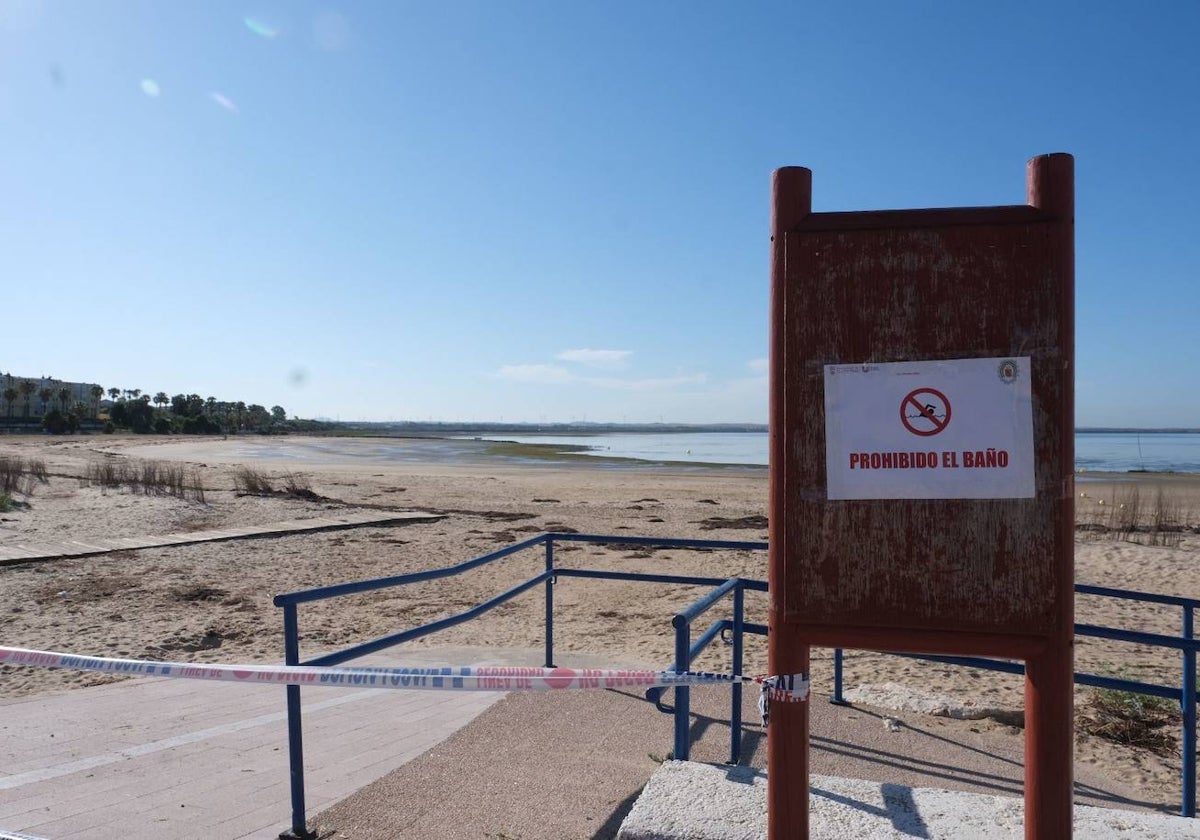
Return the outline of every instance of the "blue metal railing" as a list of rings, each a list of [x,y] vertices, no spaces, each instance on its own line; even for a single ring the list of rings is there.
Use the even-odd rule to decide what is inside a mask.
[[[277,595],[272,602],[283,610],[286,664],[330,666],[385,649],[476,618],[540,584],[545,585],[545,667],[554,667],[553,622],[553,587],[557,577],[573,577],[711,586],[719,586],[729,583],[724,579],[681,575],[628,573],[603,570],[555,568],[554,543],[572,542],[605,545],[710,550],[766,550],[766,542],[684,539],[556,533],[545,533],[485,554],[456,565],[427,571],[333,585]],[[545,545],[545,568],[541,573],[470,609],[411,629],[394,633],[306,660],[300,658],[298,608],[300,604],[363,593],[452,576],[483,566],[538,545]],[[292,820],[290,830],[280,837],[310,840],[317,836],[306,828],[300,686],[287,686],[287,701]],[[687,687],[673,689],[683,695],[685,708]],[[745,580],[746,585],[760,586],[765,592],[765,584]]]
[[[545,586],[545,667],[554,667],[553,588],[558,576],[711,586],[713,590],[672,618],[675,635],[674,670],[686,672],[697,657],[719,637],[732,646],[731,673],[742,673],[745,633],[766,636],[767,626],[745,621],[744,592],[767,592],[766,582],[753,579],[617,572],[606,570],[556,568],[554,543],[572,542],[603,545],[690,549],[763,551],[769,546],[765,542],[545,533],[446,568],[315,588],[276,596],[273,603],[283,609],[286,665],[333,665],[430,634],[477,617],[541,584]],[[480,604],[463,612],[307,660],[300,660],[298,610],[300,604],[453,576],[540,545],[545,547],[545,568],[541,573]],[[1197,700],[1196,659],[1200,646],[1194,636],[1194,614],[1200,600],[1077,584],[1076,593],[1171,605],[1182,608],[1183,625],[1180,637],[1080,624],[1075,625],[1075,634],[1180,650],[1183,654],[1183,683],[1179,688],[1076,672],[1077,684],[1163,697],[1179,701],[1183,714],[1182,815],[1194,818],[1196,795]],[[312,839],[305,818],[300,686],[287,686],[287,699],[292,815],[292,828],[280,837]],[[662,710],[674,714],[674,756],[682,760],[688,757],[690,734],[690,688],[674,686],[674,709],[662,705],[661,698],[667,689],[651,689],[646,695]],[[1021,663],[977,657],[896,654],[913,658],[1020,674],[1025,671]],[[731,686],[730,763],[737,763],[741,750],[741,684]],[[692,643],[691,624],[726,597],[732,598],[732,617],[717,619]],[[843,651],[834,651],[835,688],[830,702],[845,703],[842,694]]]
[[[1076,584],[1075,593],[1181,607],[1181,636],[1174,636],[1078,623],[1074,625],[1075,635],[1141,644],[1146,646],[1172,648],[1183,652],[1182,679],[1180,688],[1108,676],[1076,672],[1073,678],[1076,684],[1170,699],[1179,703],[1182,715],[1182,775],[1181,816],[1196,817],[1197,747],[1197,658],[1200,646],[1194,632],[1194,614],[1200,603],[1200,599],[1196,599],[1081,584]],[[1024,675],[1025,669],[1022,663],[988,658],[892,653],[908,658]],[[843,694],[844,651],[837,648],[834,652],[834,692],[829,701],[846,706]]]
[[[696,658],[719,637],[732,647],[731,674],[741,674],[743,669],[744,633],[767,636],[767,625],[746,622],[744,616],[744,593],[748,591],[767,592],[766,582],[751,579],[730,578],[693,604],[673,617],[672,622],[675,633],[675,656],[672,668],[677,672],[688,671]],[[674,707],[666,707],[660,700],[666,688],[650,688],[645,694],[661,711],[674,715],[674,732],[672,756],[679,760],[687,760],[690,752],[690,690],[687,686],[670,689],[674,692]],[[731,688],[730,729],[730,764],[737,764],[741,753],[742,684],[734,684]],[[726,596],[732,596],[732,618],[714,621],[695,642],[691,641],[691,624]]]

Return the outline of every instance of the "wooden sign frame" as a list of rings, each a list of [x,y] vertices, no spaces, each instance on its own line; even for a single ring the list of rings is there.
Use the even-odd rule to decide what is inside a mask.
[[[1073,157],[1056,153],[1028,161],[1027,205],[838,213],[811,213],[811,171],[793,166],[774,172],[771,222],[770,673],[807,673],[810,646],[1007,657],[1026,661],[1026,838],[1069,838],[1071,829],[1074,477],[1074,206]],[[831,499],[827,498],[825,366],[1028,357],[1032,402],[1034,493],[1030,498]],[[768,752],[769,838],[807,838],[808,706],[773,709]],[[901,423],[902,413],[878,421]]]

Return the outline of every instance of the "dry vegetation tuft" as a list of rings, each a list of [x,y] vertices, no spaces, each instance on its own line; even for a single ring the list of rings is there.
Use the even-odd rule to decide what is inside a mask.
[[[1085,706],[1076,717],[1079,731],[1125,745],[1146,749],[1159,756],[1169,757],[1179,755],[1178,739],[1175,732],[1181,721],[1181,714],[1177,704],[1164,698],[1110,689],[1096,689],[1089,696]]]
[[[184,465],[154,461],[129,462],[105,459],[90,461],[81,480],[84,486],[97,486],[116,489],[127,488],[132,492],[139,492],[145,495],[166,495],[205,503],[205,491],[197,471],[185,469]]]
[[[242,465],[234,474],[235,491],[248,495],[271,495],[274,491],[270,477],[264,473],[251,467]]]
[[[1155,546],[1178,547],[1186,534],[1195,530],[1185,506],[1176,498],[1158,487],[1152,499],[1146,499],[1139,486],[1084,490],[1079,493],[1076,529],[1088,531],[1114,539]]]
[[[308,477],[302,474],[287,472],[279,480],[283,486],[275,488],[275,479],[265,473],[248,466],[240,466],[234,475],[235,490],[240,494],[261,496],[282,495],[294,498],[318,501],[325,499],[313,491]]]
[[[48,482],[47,468],[44,461],[40,459],[25,459],[13,456],[0,456],[0,495],[10,497],[16,492],[27,496],[33,494],[36,484]]]

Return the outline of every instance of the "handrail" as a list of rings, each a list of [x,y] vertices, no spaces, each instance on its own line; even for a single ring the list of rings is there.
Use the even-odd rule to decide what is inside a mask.
[[[666,548],[685,548],[731,550],[768,550],[768,543],[761,541],[739,541],[709,540],[697,538],[667,538],[628,536],[595,535],[574,533],[559,533],[551,532],[542,536],[561,542],[581,542],[595,544],[616,544]]]
[[[1196,599],[1179,596],[1165,595],[1134,590],[1125,590],[1086,584],[1077,584],[1073,587],[1077,594],[1083,594],[1118,598],[1124,600],[1133,600],[1177,606],[1196,608],[1200,608],[1200,599]]]
[[[523,550],[543,543],[549,535],[539,535],[452,566],[415,573],[351,582],[276,595],[273,599],[273,604],[278,607],[334,598],[402,585],[453,576]]]
[[[746,632],[767,635],[766,625],[752,625],[744,622],[744,590],[762,582],[735,577],[729,579],[673,617],[672,624],[675,629],[675,662],[673,667],[677,671],[689,670],[692,662],[710,644],[727,630],[733,631],[730,643],[733,647],[731,673],[741,674],[743,667],[743,637]],[[649,689],[645,695],[661,711],[674,713],[674,742],[672,756],[678,760],[687,760],[690,750],[690,688],[678,685],[675,689],[675,706],[669,710],[660,703],[664,689]],[[741,753],[742,685],[735,682],[731,687],[730,732],[730,753],[729,764],[737,764]],[[693,644],[690,640],[691,624],[724,597],[733,595],[733,619],[717,619]]]
[[[720,599],[740,585],[740,579],[735,577],[729,579],[708,594],[674,617],[671,622],[676,629],[684,623],[690,623],[709,609]]]
[[[403,631],[378,638],[374,640],[306,661],[304,665],[324,666],[333,665],[368,654],[471,620],[521,594],[537,585],[547,581],[552,575],[548,572],[544,572],[474,607],[452,616],[437,620],[407,631]]]
[[[1169,647],[1184,651],[1190,651],[1194,653],[1200,650],[1200,641],[1159,634],[1125,630],[1097,625],[1075,624],[1075,635],[1080,635],[1134,643],[1149,646]]]
[[[630,578],[631,573],[594,570],[555,568],[555,576],[613,580],[641,580],[646,582],[665,583],[679,583],[714,586],[724,583],[724,578],[708,578],[661,574],[642,574],[638,573],[636,577]]]
[[[674,617],[676,670],[686,670],[701,652],[729,630],[733,650],[732,673],[741,673],[744,634],[767,635],[767,625],[744,621],[744,592],[767,592],[767,581],[736,577],[727,579],[684,575],[616,572],[608,570],[556,568],[554,560],[555,542],[702,550],[762,551],[768,548],[767,542],[691,539],[547,532],[444,568],[332,585],[276,595],[272,602],[283,609],[286,663],[300,664],[297,608],[300,604],[458,575],[542,544],[547,555],[544,571],[465,611],[314,658],[303,664],[330,665],[370,653],[468,621],[537,586],[545,585],[545,665],[553,668],[553,587],[558,576],[565,577],[685,584],[715,587]],[[1183,608],[1183,633],[1177,636],[1082,624],[1075,625],[1076,634],[1181,650],[1183,657],[1183,686],[1179,688],[1076,672],[1077,684],[1135,692],[1177,700],[1183,708],[1183,816],[1195,816],[1197,700],[1196,661],[1200,648],[1194,634],[1194,611],[1200,607],[1200,599],[1076,584],[1075,593],[1161,604]],[[292,789],[292,830],[280,837],[313,838],[305,823],[300,687],[287,686],[287,700]],[[675,758],[687,757],[690,716],[689,688],[677,685],[675,691]],[[1022,663],[978,657],[896,654],[913,658],[1015,673],[1024,672]],[[733,599],[733,618],[718,618],[692,643],[691,623],[728,595]],[[741,720],[741,684],[732,685],[730,762],[735,764],[740,754]],[[830,702],[842,702],[842,649],[834,650],[835,690]],[[664,690],[653,689],[646,694],[662,711],[669,711],[659,701]]]
[[[1171,700],[1180,701],[1182,696],[1181,689],[1120,678],[1077,672],[1074,679],[1077,684],[1106,689],[1139,693]],[[977,668],[1018,675],[1025,675],[1025,666],[1019,662],[978,657],[923,654],[889,651],[880,651],[886,654],[910,659]]]
[[[725,579],[680,575],[613,572],[605,570],[561,569],[555,567],[553,549],[555,542],[576,542],[600,545],[722,550],[766,550],[766,542],[735,541],[547,532],[487,553],[455,565],[418,572],[319,587],[276,595],[272,602],[283,610],[286,664],[332,665],[387,648],[475,618],[538,585],[545,585],[545,666],[553,668],[553,586],[558,576],[714,586],[726,583]],[[545,545],[546,564],[543,572],[467,610],[406,630],[390,634],[340,650],[329,652],[302,663],[300,658],[298,608],[301,604],[454,576],[480,567],[538,545]],[[292,814],[291,830],[279,836],[307,840],[316,836],[307,829],[305,813],[300,686],[287,686],[287,698]],[[766,582],[743,580],[742,587],[766,592]],[[720,632],[719,628],[705,635],[706,643]]]

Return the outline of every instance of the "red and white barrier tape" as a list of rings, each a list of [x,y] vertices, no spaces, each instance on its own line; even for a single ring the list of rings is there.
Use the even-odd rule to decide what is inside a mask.
[[[625,669],[581,669],[499,666],[368,667],[350,668],[307,666],[197,664],[97,657],[0,646],[0,665],[20,665],[160,677],[290,685],[368,687],[394,689],[455,690],[483,690],[487,691],[640,688],[747,683],[761,684],[765,696],[771,701],[794,702],[806,699],[809,690],[806,675],[761,678],[705,672],[683,672]]]

